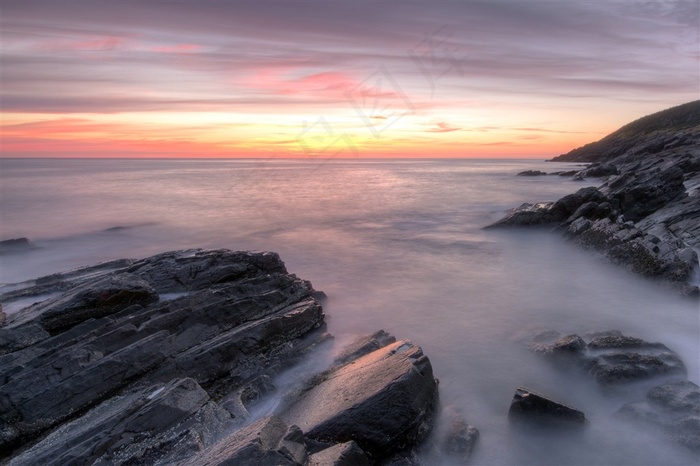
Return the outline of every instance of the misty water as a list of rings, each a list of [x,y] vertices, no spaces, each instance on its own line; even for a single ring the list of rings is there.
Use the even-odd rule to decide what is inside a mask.
[[[187,248],[219,248],[278,251],[290,270],[327,293],[326,319],[337,346],[380,328],[422,346],[440,383],[441,404],[460,411],[482,433],[469,464],[479,465],[574,464],[587,465],[649,465],[698,464],[699,456],[665,439],[661,434],[618,420],[613,413],[626,402],[644,399],[649,383],[604,390],[583,374],[558,370],[526,349],[531,338],[539,331],[554,329],[566,334],[615,329],[623,333],[666,344],[684,359],[691,382],[700,383],[700,322],[697,301],[689,300],[614,266],[544,230],[482,230],[508,209],[528,201],[553,200],[589,184],[555,176],[515,177],[522,169],[569,170],[574,164],[550,164],[539,161],[433,160],[370,161],[366,160],[1,160],[1,239],[27,236],[39,247],[30,252],[0,256],[0,282],[8,284],[75,267],[123,257],[139,258],[167,250]],[[525,386],[585,411],[590,423],[576,432],[511,426],[506,415],[516,386]],[[321,369],[310,362],[303,370]]]

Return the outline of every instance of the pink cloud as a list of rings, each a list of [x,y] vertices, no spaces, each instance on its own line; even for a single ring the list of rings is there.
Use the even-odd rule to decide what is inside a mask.
[[[162,46],[154,47],[152,50],[156,52],[165,53],[191,53],[200,51],[202,48],[202,46],[197,44],[184,43],[170,46]]]
[[[104,36],[102,37],[94,37],[72,40],[60,40],[48,41],[40,43],[38,49],[45,51],[109,51],[122,48],[126,45],[129,39],[119,36]]]

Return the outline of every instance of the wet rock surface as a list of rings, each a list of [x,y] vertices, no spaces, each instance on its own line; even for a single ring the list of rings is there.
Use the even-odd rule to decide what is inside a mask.
[[[425,439],[430,431],[437,402],[437,382],[433,376],[431,364],[420,348],[407,341],[395,341],[368,353],[349,359],[341,357],[342,362],[311,379],[300,391],[289,398],[280,413],[281,418],[300,427],[307,437],[321,443],[340,443],[353,440],[369,455],[375,460],[382,459],[395,452],[407,449]]]
[[[8,316],[0,333],[0,419],[4,427],[0,439],[2,452],[13,452],[16,464],[36,464],[36,457],[59,464],[73,461],[87,465],[99,459],[116,463],[170,461],[195,453],[239,420],[216,402],[238,396],[238,404],[245,412],[245,405],[263,385],[260,379],[275,373],[297,358],[309,347],[308,339],[320,339],[324,316],[311,284],[288,273],[278,255],[271,253],[187,250],[163,254],[138,261],[117,261],[39,279],[0,297],[3,303],[48,292],[60,294]],[[164,293],[181,292],[170,300],[162,300]]]
[[[585,188],[554,202],[523,204],[489,227],[551,225],[580,246],[599,252],[610,261],[646,277],[655,278],[685,295],[700,296],[700,290],[693,278],[698,269],[698,256],[696,252],[700,246],[700,100],[639,119],[601,140],[557,157],[554,161],[582,161],[595,163],[575,174],[577,178],[600,177],[605,181],[597,188]]]
[[[288,273],[280,257],[273,253],[214,250],[172,251],[141,260],[120,260],[52,275],[18,285],[0,297],[3,305],[34,297],[37,303],[7,315],[0,331],[0,459],[12,465],[115,464],[125,465],[216,464],[387,464],[397,458],[417,460],[414,448],[430,434],[437,402],[437,385],[430,362],[418,346],[382,331],[363,337],[339,352],[329,368],[297,386],[269,416],[251,415],[251,408],[277,391],[275,376],[317,351],[331,338],[324,330],[324,312],[310,283]],[[475,429],[466,426],[461,438],[472,448]]]

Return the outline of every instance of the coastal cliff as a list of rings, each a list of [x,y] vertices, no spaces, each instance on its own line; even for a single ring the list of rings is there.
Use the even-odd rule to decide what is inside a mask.
[[[553,225],[567,237],[586,248],[599,252],[612,262],[622,265],[632,272],[657,279],[686,295],[698,296],[697,275],[700,241],[700,101],[694,101],[641,118],[621,128],[602,139],[552,159],[551,162],[592,162],[589,166],[573,174],[574,179],[601,178],[601,186],[581,189],[556,201],[522,205],[509,212],[507,216],[488,227]]]

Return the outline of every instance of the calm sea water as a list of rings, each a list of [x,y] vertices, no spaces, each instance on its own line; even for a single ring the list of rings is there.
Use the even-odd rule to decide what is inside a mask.
[[[389,161],[343,160],[233,160],[0,160],[0,239],[28,236],[39,248],[28,253],[0,256],[0,283],[13,283],[69,268],[122,257],[138,258],[167,250],[195,247],[270,250],[279,252],[290,270],[328,293],[327,322],[339,345],[380,328],[423,346],[440,381],[441,402],[457,409],[482,432],[471,465],[577,464],[582,465],[618,465],[697,464],[700,458],[655,434],[618,421],[612,414],[627,401],[642,399],[648,385],[604,392],[587,378],[559,372],[526,350],[526,344],[535,332],[552,329],[571,334],[610,329],[664,343],[680,354],[688,367],[690,380],[700,383],[700,319],[696,302],[686,300],[617,268],[545,231],[494,231],[481,229],[502,216],[505,210],[527,201],[552,200],[586,185],[557,177],[515,177],[516,173],[525,169],[570,170],[573,164],[547,164],[539,161],[419,160]],[[524,385],[584,410],[591,424],[579,433],[515,429],[505,417],[515,388]]]

